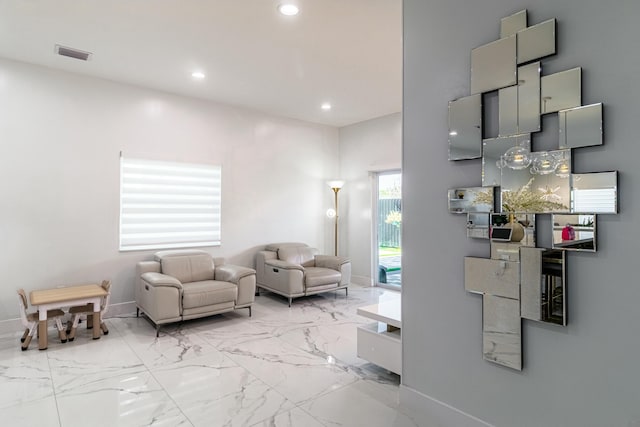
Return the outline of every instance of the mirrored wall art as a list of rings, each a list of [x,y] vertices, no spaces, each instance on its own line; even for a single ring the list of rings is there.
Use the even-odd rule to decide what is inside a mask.
[[[566,266],[565,251],[561,250],[540,248],[522,248],[520,256],[521,270],[521,287],[520,310],[522,318],[566,326],[567,322],[566,301]]]
[[[555,249],[594,252],[596,251],[596,214],[554,214],[552,217],[552,247]]]
[[[582,105],[581,67],[543,76],[543,63],[540,59],[556,53],[556,20],[552,19],[527,27],[527,10],[501,19],[499,40],[471,50],[471,94],[485,97],[485,102],[473,111],[481,111],[481,119],[464,120],[463,124],[482,122],[486,129],[478,134],[499,135],[481,140],[482,186],[449,190],[449,211],[455,213],[467,213],[466,235],[487,240],[490,247],[490,259],[465,257],[465,290],[483,295],[483,355],[486,360],[518,370],[522,370],[522,318],[565,326],[567,322],[567,283],[566,254],[572,251],[596,251],[596,215],[618,213],[618,172],[604,172],[573,174],[572,150],[603,144],[603,104]],[[544,140],[551,134],[559,135],[558,150],[534,151],[539,142],[531,139],[543,126],[542,114],[558,113],[558,131],[548,132],[539,139]],[[539,229],[544,231],[544,239],[536,239],[537,214],[543,214]],[[468,153],[461,155],[450,149],[450,157],[472,158]],[[493,206],[492,212],[475,212],[478,204],[484,204],[483,211]],[[552,249],[537,247],[541,240]],[[450,132],[456,137],[457,128],[450,125]],[[472,202],[467,194],[472,189]],[[473,129],[474,140],[479,136]]]
[[[588,105],[559,111],[559,142],[560,148],[575,148],[600,145],[603,145],[603,108],[602,103]]]
[[[521,64],[548,56],[556,53],[556,19],[550,19],[522,30],[517,33],[517,63]]]
[[[618,184],[617,171],[611,172],[602,172],[571,175],[571,212],[580,213],[617,214],[618,212],[617,188]]]
[[[501,26],[500,37],[503,38],[516,34],[519,31],[527,28],[527,12],[525,9],[510,16],[501,19]]]
[[[482,142],[482,99],[481,95],[473,95],[449,102],[449,160],[458,160],[478,158],[481,156]]]
[[[451,189],[448,191],[449,209],[449,213],[487,212],[490,212],[494,210],[494,195],[496,191],[495,187],[466,187],[462,188]]]
[[[471,93],[476,94],[483,93],[517,84],[516,75],[516,35],[513,35],[479,47],[472,50],[471,57]]]
[[[541,77],[541,114],[556,112],[560,110],[573,108],[581,105],[581,67]]]

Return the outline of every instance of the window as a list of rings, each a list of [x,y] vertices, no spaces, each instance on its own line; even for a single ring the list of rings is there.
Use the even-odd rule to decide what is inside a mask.
[[[220,245],[221,194],[221,167],[217,166],[155,161],[125,158],[121,158],[120,213],[120,251],[186,247],[216,246]]]

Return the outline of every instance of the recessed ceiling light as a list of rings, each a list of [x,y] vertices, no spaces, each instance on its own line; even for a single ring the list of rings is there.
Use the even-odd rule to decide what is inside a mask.
[[[322,110],[327,111],[331,109],[332,107],[330,103],[326,102],[322,104],[321,107]]]
[[[294,4],[287,3],[283,3],[278,6],[278,9],[281,14],[288,16],[293,16],[298,14],[299,12],[299,8]]]
[[[199,79],[200,80],[205,78],[205,74],[203,72],[197,71],[192,73],[192,77],[195,79]]]

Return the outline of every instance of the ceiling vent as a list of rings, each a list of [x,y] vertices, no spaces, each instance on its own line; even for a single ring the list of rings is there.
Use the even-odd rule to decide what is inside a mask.
[[[55,52],[59,55],[68,57],[84,61],[88,61],[92,54],[92,53],[72,48],[59,45],[55,45]]]

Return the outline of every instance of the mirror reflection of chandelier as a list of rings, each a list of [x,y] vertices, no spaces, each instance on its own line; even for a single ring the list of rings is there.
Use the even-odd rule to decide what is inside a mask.
[[[531,152],[527,146],[528,141],[510,148],[504,153],[496,163],[497,167],[501,169],[505,167],[515,170],[522,170],[530,167],[529,172],[534,175],[547,175],[552,173],[561,178],[565,178],[569,177],[571,170],[570,161],[566,158],[564,150],[562,153],[554,153],[545,151],[537,152]]]

